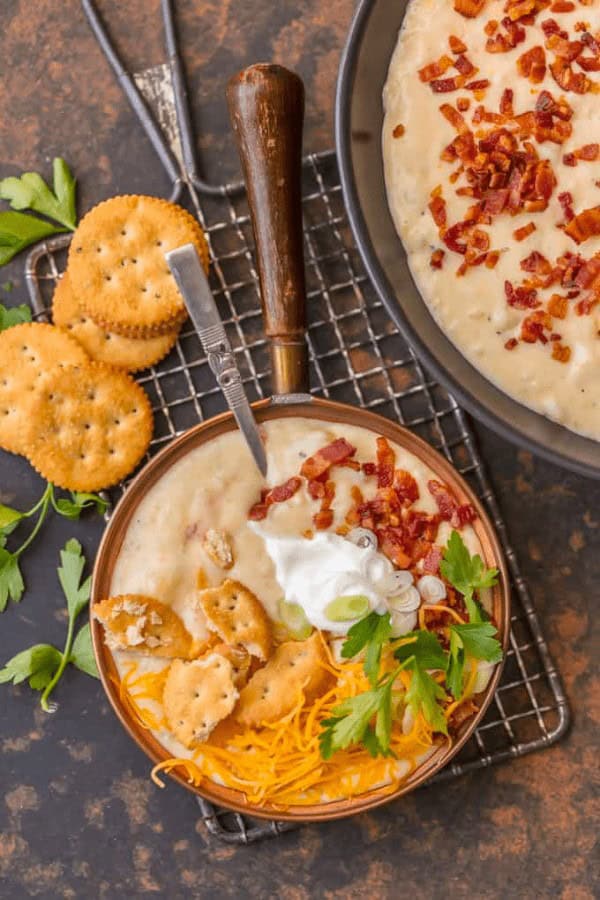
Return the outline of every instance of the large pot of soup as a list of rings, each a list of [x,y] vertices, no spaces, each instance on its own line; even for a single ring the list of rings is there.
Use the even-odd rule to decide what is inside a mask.
[[[505,437],[558,464],[592,477],[600,476],[599,327],[600,217],[594,175],[600,153],[600,120],[598,116],[598,9],[571,4],[518,3],[501,0],[361,0],[353,20],[340,69],[336,105],[336,141],[344,194],[353,231],[369,275],[395,323],[430,369],[471,413]]]

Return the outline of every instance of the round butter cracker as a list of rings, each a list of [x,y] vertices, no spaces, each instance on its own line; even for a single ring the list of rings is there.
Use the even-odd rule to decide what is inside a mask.
[[[81,345],[93,360],[133,372],[153,366],[166,356],[175,344],[179,333],[179,327],[166,334],[148,338],[129,338],[102,328],[82,309],[73,290],[68,271],[58,283],[53,296],[52,314],[55,325],[67,330]]]
[[[30,411],[36,422],[35,436],[26,449],[26,454],[32,464],[43,477],[61,488],[77,491],[96,491],[112,486],[130,474],[142,459],[150,443],[153,423],[150,403],[143,389],[127,374],[99,363],[91,362],[86,365],[65,367],[51,372],[38,392]]]
[[[14,453],[24,453],[28,444],[32,441],[37,423],[32,413],[32,405],[36,402],[38,391],[53,371],[69,365],[86,364],[88,357],[84,349],[63,330],[45,323],[23,323],[11,327],[0,333],[0,447]]]
[[[70,245],[68,267],[72,286],[82,308],[102,328],[129,337],[148,337],[166,334],[177,328],[186,317],[185,305],[165,260],[165,253],[184,244],[194,243],[205,266],[208,270],[208,248],[201,226],[185,209],[160,198],[137,195],[124,195],[107,200],[92,209],[80,222]]]

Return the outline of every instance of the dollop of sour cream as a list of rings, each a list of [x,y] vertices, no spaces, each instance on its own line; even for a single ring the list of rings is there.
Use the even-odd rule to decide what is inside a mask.
[[[254,530],[264,541],[266,551],[274,563],[277,580],[284,594],[286,602],[299,604],[303,609],[309,622],[317,628],[341,635],[346,633],[354,621],[332,621],[325,613],[330,602],[341,596],[363,595],[368,599],[369,609],[383,615],[388,609],[387,598],[398,591],[393,565],[386,557],[371,547],[361,547],[342,537],[332,533],[318,532],[309,540],[303,537],[274,535],[266,531],[257,523],[250,523]]]

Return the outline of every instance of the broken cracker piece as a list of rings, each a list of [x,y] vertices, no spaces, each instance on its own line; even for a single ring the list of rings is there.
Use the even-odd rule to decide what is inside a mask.
[[[245,585],[231,579],[226,579],[220,586],[198,592],[198,601],[206,617],[209,629],[216,632],[223,641],[230,645],[241,645],[252,655],[264,660],[268,658],[272,644],[271,629],[266,612],[257,597]]]
[[[198,641],[188,632],[178,614],[169,606],[154,598],[142,595],[128,594],[104,599],[93,606],[93,615],[104,625],[106,645],[112,650],[131,650],[147,655],[170,658],[196,659],[206,648],[206,641]]]
[[[231,663],[233,671],[233,680],[237,688],[241,688],[247,683],[251,662],[251,657],[245,648],[240,645],[232,646],[224,643],[220,643],[211,648],[211,652],[219,653]]]
[[[188,748],[192,748],[205,741],[218,723],[224,719],[232,712],[239,695],[234,683],[233,667],[229,661],[219,653],[212,652],[205,657],[189,662],[174,660],[169,669],[163,693],[163,705],[169,728],[175,737]]]
[[[235,711],[235,719],[244,725],[259,726],[262,722],[277,720],[292,710],[298,701],[301,689],[309,702],[324,693],[330,684],[331,676],[323,666],[328,662],[320,635],[315,631],[311,637],[304,641],[289,641],[279,645],[265,666],[255,673],[240,693],[240,698]]]
[[[233,565],[234,561],[231,541],[231,537],[224,531],[210,528],[206,532],[202,544],[204,550],[208,557],[218,566],[224,569],[230,569]]]

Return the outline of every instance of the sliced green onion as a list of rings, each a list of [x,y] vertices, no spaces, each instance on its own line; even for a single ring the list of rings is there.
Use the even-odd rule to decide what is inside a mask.
[[[312,626],[308,620],[302,607],[296,603],[287,602],[282,598],[279,602],[279,616],[282,622],[292,637],[298,640],[304,640],[309,637],[312,632]]]
[[[369,601],[367,596],[363,595],[344,595],[336,598],[329,603],[325,608],[325,614],[330,621],[339,622],[348,621],[360,618],[366,615],[369,611]]]

